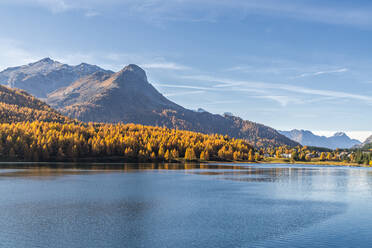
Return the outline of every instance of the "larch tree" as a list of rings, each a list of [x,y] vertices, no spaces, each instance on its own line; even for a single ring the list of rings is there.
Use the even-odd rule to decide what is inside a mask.
[[[193,148],[187,148],[185,154],[185,160],[188,161],[192,161],[196,160],[196,156],[195,152]]]

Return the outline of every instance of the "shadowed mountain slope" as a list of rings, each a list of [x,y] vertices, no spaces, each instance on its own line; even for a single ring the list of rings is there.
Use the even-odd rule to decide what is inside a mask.
[[[97,122],[118,123],[116,122],[133,123],[157,126],[165,126],[169,128],[180,129],[200,132],[205,133],[217,133],[245,139],[257,146],[272,145],[286,145],[295,146],[299,144],[280,134],[275,130],[269,127],[249,121],[245,121],[238,117],[217,115],[206,112],[196,112],[186,109],[179,105],[169,100],[162,95],[147,81],[147,77],[145,71],[136,65],[129,65],[120,71],[114,74],[103,72],[95,73],[79,80],[68,86],[55,91],[48,95],[47,102],[51,105],[70,117],[75,118],[87,122],[92,121]]]
[[[69,122],[70,119],[62,115],[58,112],[50,107],[45,103],[39,100],[22,90],[11,89],[7,87],[0,85],[0,123],[10,123],[28,121],[32,122],[33,121],[59,122],[62,123]]]

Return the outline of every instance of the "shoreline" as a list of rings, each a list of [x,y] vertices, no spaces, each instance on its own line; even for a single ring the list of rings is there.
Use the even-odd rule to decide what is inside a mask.
[[[288,164],[307,165],[311,165],[330,166],[336,166],[355,167],[372,167],[371,165],[360,164],[349,162],[351,163],[346,162],[330,161],[300,161],[280,160],[263,160],[265,161],[249,162],[234,162],[237,163],[241,163],[260,164]]]
[[[101,161],[78,161],[74,162],[72,161],[60,162],[46,161],[35,162],[15,161],[0,161],[0,168],[7,165],[30,165],[30,167],[42,167],[50,165],[60,166],[63,167],[63,165],[75,165],[86,166],[90,165],[95,166],[105,165],[110,166],[119,166],[124,164],[131,165],[141,164],[146,165],[152,164],[153,165],[171,165],[204,164],[223,164],[230,165],[234,164],[238,165],[247,164],[251,165],[278,164],[285,165],[283,164],[294,165],[304,165],[333,166],[356,167],[372,168],[372,166],[370,165],[343,162],[331,161],[314,161],[310,162],[306,161],[290,161],[282,159],[278,160],[267,160],[251,162],[247,161],[192,161],[188,162],[184,161],[162,162],[131,162],[109,161],[105,162]]]

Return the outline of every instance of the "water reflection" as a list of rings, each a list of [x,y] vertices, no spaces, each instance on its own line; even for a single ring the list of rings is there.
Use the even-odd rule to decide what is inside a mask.
[[[317,247],[366,247],[372,240],[371,208],[372,204],[371,170],[360,168],[279,165],[222,164],[1,164],[0,175],[0,246],[17,248],[26,247],[151,247],[288,247],[312,247],[315,241]]]
[[[108,164],[98,163],[0,163],[0,178],[9,177],[53,177],[71,175],[76,175],[108,173],[123,173],[149,171],[182,171],[186,174],[216,176],[228,180],[255,182],[265,181],[266,182],[277,182],[291,180],[300,182],[304,179],[320,177],[324,178],[331,177],[329,178],[342,177],[346,180],[349,179],[344,175],[352,174],[360,177],[365,184],[371,184],[370,176],[372,176],[372,170],[361,168],[357,168],[353,169],[345,167],[331,167],[309,166],[303,167],[299,166],[277,165],[266,165],[219,163],[214,164],[208,163],[188,163],[184,164],[174,163],[155,164],[145,163],[112,163]],[[342,185],[349,183],[342,181]],[[339,178],[336,183],[340,183]]]
[[[241,169],[247,167],[235,164],[214,164],[192,163],[186,163],[184,164],[176,163],[114,163],[104,164],[106,163],[0,163],[0,172],[13,169],[37,169],[41,171],[43,169],[60,169],[91,170],[106,170],[123,171],[140,170],[138,171],[147,170],[181,170],[204,169]]]
[[[0,164],[0,178],[5,177],[36,177],[40,178],[45,177],[53,177],[71,175],[81,175],[88,174],[107,173],[120,172],[124,173],[129,172],[152,171],[191,170],[232,170],[245,169],[247,168],[236,165],[226,164],[201,164],[197,163],[183,164],[176,163],[154,164],[146,163],[140,164],[136,163],[114,164],[116,163],[104,164],[61,163],[50,164],[48,163],[19,163],[15,164],[11,163]]]
[[[327,190],[328,192],[339,191],[351,191],[362,190],[366,188],[372,189],[372,170],[365,168],[353,168],[329,166],[330,167],[291,165],[275,165],[265,164],[257,165],[253,164],[209,163],[188,163],[184,164],[174,163],[157,164],[141,163],[112,163],[108,164],[96,163],[56,163],[52,164],[46,163],[0,163],[0,180],[5,180],[9,178],[19,178],[41,180],[49,180],[67,176],[92,175],[121,173],[170,173],[175,172],[190,175],[205,176],[210,177],[214,180],[221,180],[251,183],[272,183],[277,185],[284,184],[288,184],[295,185],[299,191],[312,189],[317,194],[322,195],[322,191]],[[358,178],[358,180],[352,180],[352,178]]]

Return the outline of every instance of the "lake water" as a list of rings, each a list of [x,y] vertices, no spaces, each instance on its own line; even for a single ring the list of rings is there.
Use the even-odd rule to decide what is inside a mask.
[[[118,165],[45,165],[3,164],[0,171],[0,247],[46,247],[50,248],[59,247],[149,247],[153,248],[168,247],[314,247],[372,247],[372,170],[365,168],[302,166],[298,165],[204,165],[148,165],[144,164]]]

